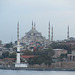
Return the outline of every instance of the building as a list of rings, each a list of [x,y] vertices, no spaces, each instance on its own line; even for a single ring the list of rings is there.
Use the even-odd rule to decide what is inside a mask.
[[[32,22],[32,27],[30,31],[25,34],[25,36],[20,39],[20,43],[23,44],[25,44],[25,46],[28,46],[28,49],[32,47],[38,47],[36,46],[43,47],[41,46],[45,47],[47,42],[47,39],[41,35],[43,34],[39,32],[36,30],[35,24],[34,27]]]
[[[68,57],[68,61],[75,61],[75,50],[72,50],[72,53],[67,55]]]
[[[23,62],[28,62],[26,61],[30,58],[34,58],[36,56],[32,55],[23,55],[22,54],[21,59],[25,61]]]
[[[56,58],[60,57],[61,54],[67,54],[67,50],[61,49],[53,49],[55,53],[53,57]]]

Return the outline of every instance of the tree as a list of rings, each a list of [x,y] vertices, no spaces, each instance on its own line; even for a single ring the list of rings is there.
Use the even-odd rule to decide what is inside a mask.
[[[35,64],[39,64],[39,65],[43,63],[47,64],[45,65],[50,65],[52,62],[52,58],[49,56],[44,55],[42,56],[35,57],[33,58],[29,58],[28,63],[31,65]]]
[[[13,48],[13,43],[11,42],[7,44],[3,47],[6,47],[7,49],[12,48]]]
[[[3,47],[6,47],[8,50],[10,48],[10,44],[7,44]]]
[[[46,52],[48,56],[53,56],[54,54],[54,52],[52,48],[48,48],[50,49],[46,49],[45,52],[45,54]]]
[[[9,52],[3,52],[2,57],[3,55],[3,58],[9,57]]]
[[[50,45],[52,49],[64,49],[68,50],[68,45],[64,44],[60,44],[56,42],[54,42]]]
[[[60,45],[56,42],[52,42],[54,43],[50,44],[51,48],[54,49],[58,47],[56,46]]]
[[[30,65],[33,65],[33,64],[39,64],[39,65],[43,63],[45,63],[46,65],[50,65],[52,63],[52,56],[54,55],[54,51],[50,48],[49,49],[43,50],[42,51],[36,51],[35,55],[37,53],[37,56],[33,58],[29,58],[28,62]],[[37,53],[38,52],[38,53]]]
[[[15,51],[17,51],[17,47],[16,47],[12,49]]]
[[[28,50],[24,51],[22,51],[23,55],[33,55],[33,52]]]
[[[16,58],[16,53],[12,53],[12,55],[11,53],[9,57],[12,58]]]

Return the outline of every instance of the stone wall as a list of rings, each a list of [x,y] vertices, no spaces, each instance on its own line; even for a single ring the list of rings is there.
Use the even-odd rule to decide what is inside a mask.
[[[38,65],[40,64],[29,65],[28,67],[35,68],[47,68],[48,66],[43,63],[42,64]]]
[[[49,65],[42,64],[40,65],[36,64],[34,65],[30,65],[27,67],[34,68],[70,68],[68,69],[73,68],[75,68],[75,62],[71,61],[73,62],[60,62],[52,63],[49,67]]]
[[[56,63],[52,63],[51,68],[75,68],[75,62],[58,62]]]

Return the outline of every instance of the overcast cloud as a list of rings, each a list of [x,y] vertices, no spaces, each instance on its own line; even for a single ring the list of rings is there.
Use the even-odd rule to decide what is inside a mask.
[[[53,25],[54,33],[54,40],[62,40],[67,38],[67,27],[69,24],[70,30],[70,37],[75,37],[75,0],[0,0],[0,40],[2,40],[4,44],[5,43],[12,41],[14,42],[17,38],[17,23],[19,20],[20,28],[20,38],[24,36],[26,32],[27,32],[31,29],[32,19],[36,24],[36,28],[40,33],[41,31],[42,35],[46,37],[47,39],[48,37],[48,26],[49,20],[51,24],[51,28]]]

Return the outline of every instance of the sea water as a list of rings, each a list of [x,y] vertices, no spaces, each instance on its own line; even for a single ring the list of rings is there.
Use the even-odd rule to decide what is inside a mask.
[[[0,75],[75,75],[75,71],[35,71],[23,70],[0,70]]]

